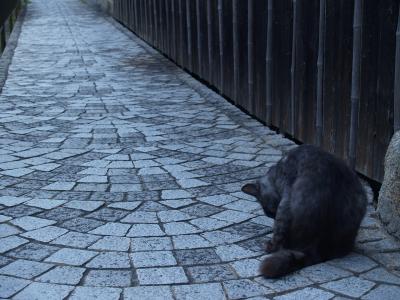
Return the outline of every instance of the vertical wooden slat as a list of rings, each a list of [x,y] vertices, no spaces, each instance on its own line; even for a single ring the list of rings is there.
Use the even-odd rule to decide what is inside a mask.
[[[155,36],[155,40],[154,44],[158,49],[159,47],[159,35],[158,31],[159,29],[158,22],[157,5],[157,0],[152,0],[153,2],[153,12],[154,26],[155,30],[154,34]]]
[[[355,0],[354,12],[353,29],[353,50],[352,73],[351,102],[351,114],[350,129],[349,152],[349,161],[351,166],[354,167],[356,162],[356,146],[357,140],[358,118],[359,111],[360,93],[361,71],[361,63],[362,23],[362,0]]]
[[[224,39],[223,28],[224,30],[223,21],[223,0],[218,0],[218,13],[219,33],[219,44],[220,64],[220,90],[222,94],[222,92],[224,88]]]
[[[190,4],[191,0],[187,0],[186,3],[186,19],[187,33],[188,45],[187,43],[188,57],[188,67],[191,72],[193,71],[193,65],[192,46],[192,36],[191,19],[191,15]]]
[[[213,64],[213,53],[212,51],[214,38],[213,40],[212,22],[212,18],[211,1],[214,1],[212,0],[207,0],[207,29],[208,49],[208,64],[209,62],[208,70],[208,74],[209,82],[212,82],[212,78]]]
[[[325,48],[325,44],[326,12],[326,0],[320,0],[319,25],[319,36],[318,47],[317,70],[317,88],[316,111],[316,143],[318,146],[322,146],[323,124],[323,110],[322,106],[323,102],[323,90],[324,68]]]
[[[394,94],[394,131],[400,130],[400,5],[399,7],[399,11],[397,27],[396,36],[396,48],[395,69],[395,73]]]
[[[293,13],[292,36],[292,49],[291,72],[291,86],[290,119],[290,130],[293,137],[295,133],[295,114],[296,92],[296,70],[297,72],[296,63],[297,34],[298,26],[298,9],[300,5],[298,0],[293,0]]]
[[[273,0],[268,0],[267,33],[267,39],[266,62],[266,92],[267,110],[266,119],[267,125],[272,125],[272,106],[273,100],[272,102],[273,92]]]
[[[239,77],[239,54],[238,33],[238,0],[233,0],[232,10],[233,14],[232,13],[233,25],[233,54],[234,82],[234,99],[233,99],[235,103],[238,103],[238,99]]]
[[[172,21],[172,52],[173,58],[176,63],[177,60],[177,47],[176,28],[176,24],[175,5],[175,1],[173,0],[171,0],[171,9],[172,17],[171,15]]]
[[[184,32],[183,28],[182,11],[182,1],[184,0],[178,0],[179,19],[179,34],[181,39],[180,42],[180,53],[181,57],[180,58],[181,60],[180,63],[182,67],[184,64],[184,44],[182,40],[183,40],[183,32]]]
[[[134,27],[134,31],[137,33],[139,25],[138,14],[138,8],[137,1],[139,0],[134,0],[134,20],[135,18],[134,23],[135,23]]]
[[[200,0],[196,0],[196,18],[197,24],[196,22],[197,28],[197,38],[198,58],[198,71],[200,76],[202,76],[202,70],[203,70],[202,66],[202,62],[203,56],[201,44],[202,36],[201,22],[200,15]]]
[[[254,23],[254,4],[253,0],[248,0],[248,22],[247,33],[248,41],[247,39],[248,55],[248,92],[249,102],[248,107],[249,111],[254,113],[254,57],[254,31],[253,27]]]

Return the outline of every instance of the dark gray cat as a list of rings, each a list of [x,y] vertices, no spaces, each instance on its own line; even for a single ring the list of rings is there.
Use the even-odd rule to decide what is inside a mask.
[[[247,184],[242,187],[242,191],[256,197],[260,203],[266,215],[275,219],[272,240],[267,243],[267,251],[273,254],[264,260],[261,266],[261,273],[268,278],[274,278],[279,277],[304,267],[346,255],[352,250],[359,227],[366,211],[367,199],[357,175],[342,161],[316,147],[308,145],[302,145],[291,151],[269,170],[267,174],[254,183]]]

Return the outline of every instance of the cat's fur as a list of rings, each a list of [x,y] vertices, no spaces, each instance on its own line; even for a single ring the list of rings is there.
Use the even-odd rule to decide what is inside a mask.
[[[272,240],[267,243],[267,251],[273,253],[265,259],[261,266],[261,273],[268,278],[274,278],[282,276],[304,267],[346,255],[351,251],[361,222],[366,212],[367,198],[357,175],[342,161],[316,147],[308,145],[302,145],[289,152],[274,166],[270,168],[266,176],[261,177],[256,183],[247,184],[241,188],[243,192],[255,196],[260,203],[266,215],[275,219]]]

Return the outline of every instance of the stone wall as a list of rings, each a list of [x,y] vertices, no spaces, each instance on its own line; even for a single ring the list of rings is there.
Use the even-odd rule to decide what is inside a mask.
[[[379,196],[378,207],[378,212],[383,223],[390,234],[400,239],[400,131],[397,131],[393,136],[385,157],[385,172],[384,179]]]

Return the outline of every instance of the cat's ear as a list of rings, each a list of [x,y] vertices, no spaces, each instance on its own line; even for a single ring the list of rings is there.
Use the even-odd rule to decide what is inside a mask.
[[[253,196],[257,196],[259,193],[258,185],[256,184],[250,183],[245,185],[240,189],[245,193]]]

